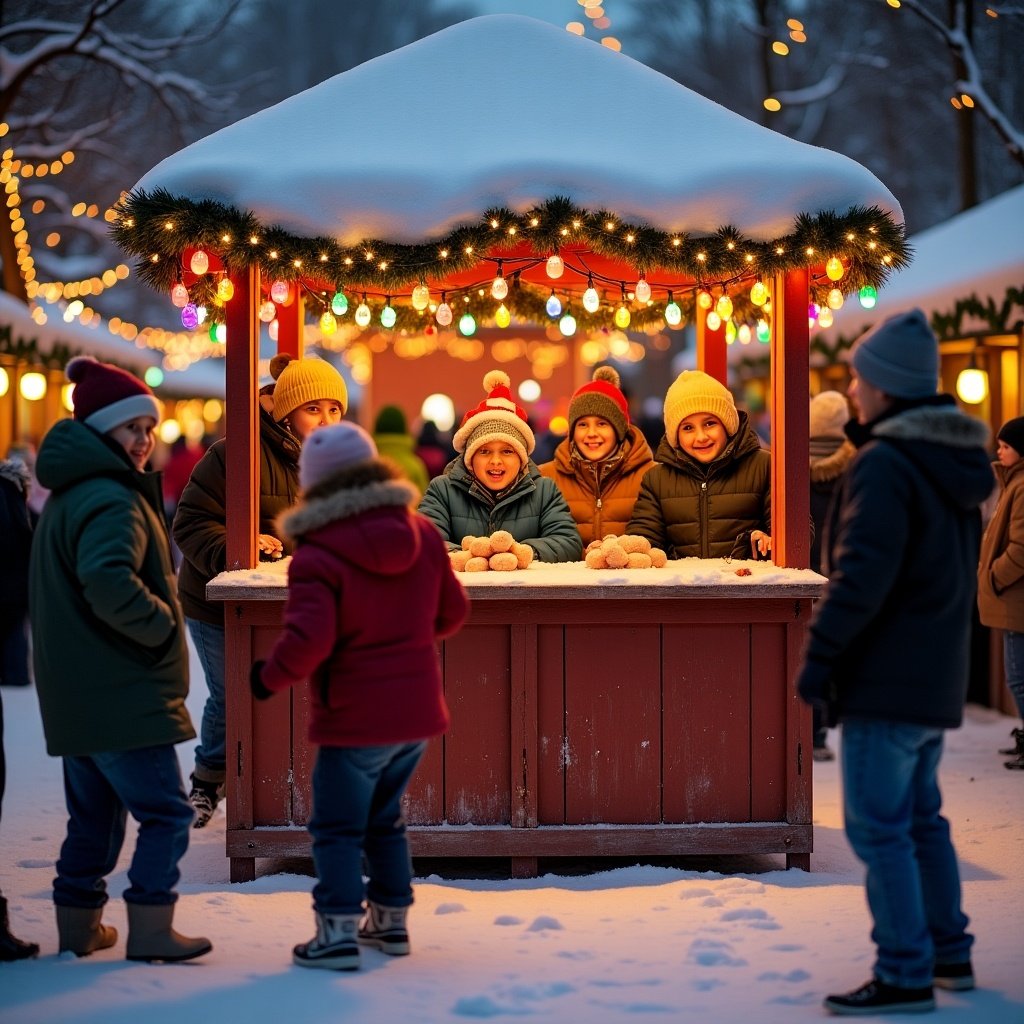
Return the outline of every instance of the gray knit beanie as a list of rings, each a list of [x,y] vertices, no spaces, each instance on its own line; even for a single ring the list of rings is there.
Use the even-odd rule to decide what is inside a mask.
[[[857,374],[871,385],[894,398],[916,399],[935,395],[938,389],[939,367],[939,353],[937,339],[920,308],[890,318],[866,332],[855,344],[852,354],[852,364]]]

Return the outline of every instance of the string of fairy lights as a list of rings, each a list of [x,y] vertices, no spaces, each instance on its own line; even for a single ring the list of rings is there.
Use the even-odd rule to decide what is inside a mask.
[[[111,233],[124,251],[140,258],[136,271],[146,283],[171,295],[187,330],[209,321],[214,338],[233,294],[230,271],[256,264],[267,287],[259,306],[259,318],[268,324],[301,292],[317,320],[321,335],[329,338],[344,323],[362,330],[406,331],[449,330],[471,338],[481,322],[506,329],[514,320],[557,325],[563,337],[609,329],[679,328],[700,314],[709,328],[737,336],[744,326],[767,339],[771,277],[800,266],[811,269],[809,317],[823,327],[853,291],[868,305],[889,273],[910,261],[903,228],[878,208],[855,207],[842,214],[800,215],[787,236],[765,241],[750,240],[728,225],[710,236],[694,236],[627,222],[609,210],[585,211],[564,197],[554,197],[522,213],[505,208],[488,210],[477,223],[461,225],[439,240],[411,245],[370,238],[348,246],[330,238],[306,238],[260,224],[256,216],[213,201],[191,201],[158,189],[124,194]],[[629,280],[601,274],[596,256],[635,269]],[[481,276],[457,287],[432,284],[476,269]],[[547,284],[527,282],[525,274],[542,266]]]

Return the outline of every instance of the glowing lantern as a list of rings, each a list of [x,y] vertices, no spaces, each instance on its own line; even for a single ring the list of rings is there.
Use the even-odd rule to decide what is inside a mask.
[[[334,334],[337,329],[337,321],[333,313],[329,311],[325,311],[321,316],[319,322],[321,333],[326,336]]]
[[[397,318],[397,313],[388,301],[381,312],[380,317],[380,324],[387,329],[394,328]]]
[[[272,284],[270,290],[270,297],[276,304],[281,305],[285,304],[288,298],[289,290],[288,283],[282,280],[275,280]]]
[[[682,311],[678,304],[670,297],[670,300],[666,306],[664,314],[666,322],[669,326],[678,327],[682,321]]]
[[[224,276],[218,283],[217,294],[219,298],[222,302],[228,302],[233,298],[234,292],[234,286],[231,280]]]
[[[645,303],[651,298],[651,288],[645,278],[640,277],[634,289],[634,294],[637,301]]]
[[[354,315],[355,322],[360,327],[365,327],[369,325],[372,317],[370,309],[367,303],[363,301],[358,306]]]
[[[435,314],[435,318],[438,324],[443,327],[449,326],[452,322],[453,318],[453,312],[451,308],[446,302],[443,301],[438,307]]]
[[[697,303],[698,307],[704,310],[709,310],[711,307],[713,302],[711,294],[706,289],[699,289],[697,296]]]
[[[181,317],[182,326],[187,330],[194,330],[198,325],[200,321],[198,310],[195,304],[189,302],[182,308]]]
[[[727,319],[732,316],[733,308],[733,304],[727,293],[722,293],[716,305],[716,311],[723,320]]]
[[[171,296],[171,300],[174,306],[178,308],[184,307],[189,300],[188,290],[183,284],[179,282],[172,287]]]
[[[837,288],[834,288],[829,291],[827,298],[827,304],[831,309],[836,310],[842,307],[844,303],[844,297],[841,290]]]
[[[459,325],[459,331],[465,336],[469,337],[475,333],[477,326],[475,319],[471,314],[467,312],[460,318]]]
[[[768,287],[759,279],[751,288],[750,295],[750,299],[753,304],[757,306],[761,306],[768,300]]]
[[[756,331],[757,340],[763,344],[767,344],[770,340],[770,327],[767,321],[763,320],[757,320]]]
[[[559,255],[555,254],[548,258],[546,265],[546,273],[549,278],[554,279],[560,278],[564,272],[564,262]]]
[[[411,303],[414,309],[418,311],[422,311],[426,309],[430,301],[430,295],[429,288],[421,282],[413,290],[411,298]]]
[[[508,293],[508,284],[503,275],[499,272],[498,276],[496,276],[492,283],[491,290],[492,297],[498,300],[504,299]]]
[[[716,311],[713,310],[707,313],[706,322],[707,330],[716,331],[722,327],[722,319]]]
[[[562,311],[562,304],[553,289],[546,303],[546,311],[549,317],[554,318],[559,317]]]
[[[331,311],[336,316],[342,316],[348,311],[348,300],[343,291],[338,290],[331,299]]]
[[[586,311],[590,313],[595,313],[598,309],[600,305],[600,298],[598,293],[591,281],[582,296],[582,303]]]
[[[198,276],[206,274],[209,268],[209,258],[207,253],[201,249],[197,249],[190,258],[190,268],[192,272]]]
[[[26,401],[37,401],[43,398],[46,393],[47,385],[45,376],[38,372],[29,372],[22,375],[19,385],[20,394]]]
[[[511,314],[507,307],[502,302],[499,306],[495,314],[495,323],[500,328],[506,328],[510,325],[511,319]]]
[[[156,366],[151,366],[146,369],[144,375],[145,383],[152,388],[156,388],[163,384],[164,380],[164,374],[161,368]]]
[[[827,277],[833,281],[839,281],[844,275],[845,271],[841,260],[837,257],[833,256],[826,263],[825,269]]]
[[[866,285],[859,290],[858,298],[860,303],[863,308],[868,309],[874,308],[877,302],[877,290],[874,286]]]
[[[576,319],[567,311],[563,317],[559,320],[559,330],[563,336],[570,337],[575,334],[577,327]]]
[[[619,306],[614,315],[614,324],[621,329],[625,329],[629,326],[631,319],[630,311],[623,305]]]
[[[274,302],[268,301],[260,305],[258,313],[259,318],[262,322],[269,323],[276,318],[276,308]]]

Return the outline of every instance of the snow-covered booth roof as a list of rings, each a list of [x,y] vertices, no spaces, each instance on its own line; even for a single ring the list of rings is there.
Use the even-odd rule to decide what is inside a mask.
[[[689,316],[699,289],[732,291],[738,315],[757,313],[746,298],[751,283],[799,267],[811,268],[811,295],[880,284],[908,259],[901,209],[892,194],[866,168],[839,154],[797,142],[745,119],[624,55],[543,22],[511,14],[468,20],[345,72],[211,135],[164,160],[143,177],[121,203],[114,236],[125,251],[139,258],[139,274],[157,289],[169,291],[179,282],[217,317],[218,272],[258,264],[262,281],[301,281],[315,313],[326,312],[336,290],[354,298],[344,316],[350,321],[360,298],[370,307],[372,324],[388,303],[396,311],[398,328],[422,326],[425,313],[413,307],[413,288],[425,283],[434,309],[443,290],[484,321],[493,318],[498,303],[485,286],[501,275],[512,285],[503,301],[514,317],[545,323],[545,302],[554,286],[569,299],[582,329],[607,327],[628,288],[633,327],[664,320],[671,299]],[[606,296],[595,311],[586,311],[580,301],[591,283]],[[192,273],[192,256],[200,248],[209,256],[210,273]],[[837,282],[824,274],[829,260],[843,275]]]

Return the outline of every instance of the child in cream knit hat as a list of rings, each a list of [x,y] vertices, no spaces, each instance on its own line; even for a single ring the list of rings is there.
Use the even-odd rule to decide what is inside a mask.
[[[768,558],[771,550],[770,521],[770,455],[762,446],[745,413],[738,411],[731,393],[722,383],[701,370],[683,371],[668,389],[664,405],[665,434],[656,453],[657,464],[645,474],[627,533],[642,535],[675,558],[698,557]]]
[[[536,443],[524,410],[513,400],[509,375],[500,370],[492,370],[484,377],[485,400],[467,412],[453,438],[454,447],[462,457],[449,463],[443,475],[431,480],[418,509],[439,528],[451,551],[460,550],[463,536],[487,536],[498,530],[508,531],[518,543],[530,545],[539,561],[562,562],[581,560],[583,552],[581,541],[569,508],[554,482],[542,476],[530,457]]]

